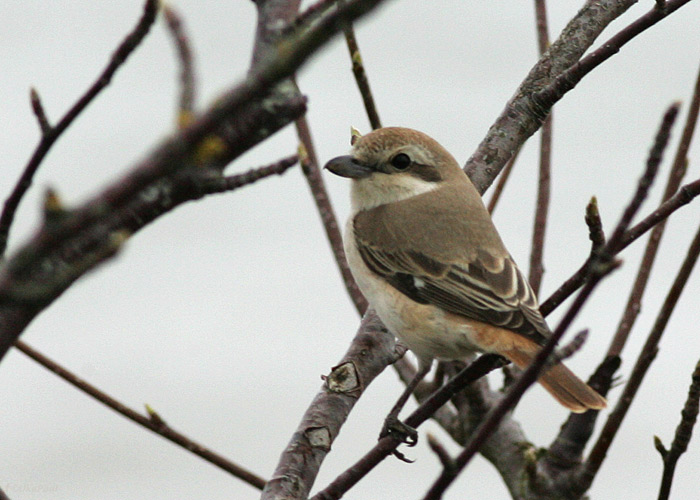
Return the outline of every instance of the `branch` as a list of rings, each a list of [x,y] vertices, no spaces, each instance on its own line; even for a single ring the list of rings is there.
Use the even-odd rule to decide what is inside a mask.
[[[549,204],[550,200],[552,129],[553,116],[551,112],[544,121],[542,126],[540,138],[540,150],[539,173],[537,200],[534,220],[528,280],[535,295],[539,296],[540,287],[544,271],[543,256]],[[549,45],[546,5],[544,0],[535,0],[537,33],[539,53],[542,58]]]
[[[438,391],[420,405],[403,423],[416,429],[464,387],[503,365],[504,359],[496,355],[483,355],[465,368]],[[338,499],[383,460],[394,452],[401,443],[401,438],[390,434],[380,439],[376,445],[357,462],[340,475],[325,488],[316,494],[311,500],[333,500]]]
[[[196,88],[194,72],[192,52],[189,44],[189,39],[183,25],[181,18],[175,9],[168,5],[164,5],[163,11],[167,26],[172,39],[175,44],[177,50],[180,67],[180,97],[178,107],[178,123],[182,126],[189,124],[193,118],[195,110],[195,92]]]
[[[246,80],[225,94],[207,113],[163,143],[145,160],[136,166],[132,171],[92,200],[72,212],[65,220],[48,230],[44,228],[0,269],[0,311],[0,358],[32,319],[94,264],[74,269],[71,259],[67,260],[65,253],[69,248],[71,258],[100,250],[111,242],[115,225],[142,227],[145,223],[133,214],[135,204],[141,211],[150,208],[151,212],[142,213],[150,222],[175,206],[171,201],[164,207],[153,201],[169,200],[163,194],[173,194],[162,187],[192,189],[193,179],[222,167],[233,158],[276,131],[291,118],[297,118],[304,108],[304,102],[293,89],[286,89],[288,94],[281,94],[278,86],[272,100],[265,99],[276,84],[288,78],[317,50],[348,22],[370,11],[382,0],[359,1],[355,0],[322,19],[301,34],[294,34],[281,45],[287,48],[276,52],[276,57],[266,58],[254,67]],[[206,162],[194,161],[202,145],[217,131],[223,136],[226,147],[222,152],[205,158]],[[21,300],[17,291],[39,291],[32,301]],[[65,270],[64,263],[73,271],[66,279],[57,273],[58,267]],[[43,275],[33,274],[39,270]],[[48,262],[52,258],[57,262]]]
[[[578,491],[583,492],[587,490],[596,475],[619,428],[658,350],[658,345],[674,309],[700,253],[700,227],[689,248],[684,261],[674,281],[658,314],[655,322],[639,355],[625,387],[616,406],[609,416],[578,477]]]
[[[192,440],[183,434],[173,429],[169,426],[153,412],[149,410],[150,418],[143,415],[128,407],[79,377],[22,341],[17,341],[15,347],[35,361],[81,391],[132,421],[172,442],[246,482],[257,489],[262,489],[265,483],[264,479],[229,460],[206,447]]]
[[[106,67],[87,91],[73,106],[54,127],[50,126],[43,110],[37,92],[32,89],[31,96],[32,107],[38,119],[42,132],[42,137],[12,192],[5,202],[0,219],[0,256],[4,256],[9,236],[9,232],[15,216],[16,211],[24,195],[32,184],[33,177],[48,152],[56,141],[80,114],[92,101],[111,81],[115,73],[126,61],[131,54],[140,44],[148,33],[156,18],[158,4],[158,0],[146,0],[142,17],[132,31],[122,42],[115,51]]]
[[[539,128],[552,106],[559,100],[590,72],[615,54],[629,41],[687,3],[692,0],[669,0],[664,11],[655,8],[622,30],[580,61],[578,59],[605,27],[636,2],[629,0],[588,2],[567,26],[558,40],[553,43],[546,55],[535,65],[477,149],[467,162],[465,170],[481,194],[486,190],[515,149]],[[581,38],[574,40],[568,39],[573,34]]]
[[[575,64],[607,26],[634,4],[635,0],[603,0],[596,2],[588,2],[566,26],[558,38],[549,48],[545,55],[535,64],[475,151],[466,163],[465,170],[480,193],[484,193],[513,154],[540,126],[544,117],[541,108],[535,113],[536,106],[532,98],[533,93],[547,86],[560,73]]]
[[[692,435],[693,428],[696,422],[699,411],[700,401],[700,360],[696,365],[695,369],[692,375],[692,382],[689,389],[687,399],[681,414],[682,418],[676,430],[675,436],[670,449],[666,450],[658,437],[655,436],[656,446],[662,456],[664,467],[658,500],[667,500],[669,496],[676,465],[681,455],[686,451]]]
[[[202,194],[210,194],[228,192],[253,183],[264,178],[274,175],[281,175],[298,162],[298,155],[291,155],[269,165],[249,170],[243,173],[229,176],[218,176],[209,178],[202,187]]]
[[[641,308],[641,302],[658,250],[665,227],[665,221],[662,221],[652,229],[645,251],[639,266],[638,272],[625,309],[617,330],[608,350],[607,356],[611,357],[620,355]],[[687,170],[687,155],[694,132],[700,106],[700,71],[696,79],[694,92],[684,128],[668,178],[666,187],[661,202],[667,201],[677,190]]]
[[[352,69],[355,80],[361,95],[366,112],[372,129],[378,129],[382,126],[370,87],[369,81],[364,66],[362,58],[353,27],[349,24],[344,30],[346,42],[350,55],[352,63]]]
[[[350,412],[359,398],[375,377],[396,359],[394,336],[386,330],[371,309],[364,317],[357,333],[344,357],[325,379],[324,385],[308,408],[290,442],[283,452],[273,475],[264,488],[261,500],[283,499],[287,500],[306,499],[322,463]]]

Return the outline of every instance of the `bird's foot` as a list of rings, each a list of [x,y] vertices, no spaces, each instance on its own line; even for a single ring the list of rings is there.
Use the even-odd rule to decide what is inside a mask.
[[[400,421],[397,416],[390,414],[385,420],[379,439],[389,436],[395,437],[399,439],[401,443],[405,444],[411,447],[415,446],[418,441],[418,434],[416,429]],[[404,454],[397,450],[395,450],[391,453],[400,460],[409,463],[413,463],[413,460],[407,458]]]

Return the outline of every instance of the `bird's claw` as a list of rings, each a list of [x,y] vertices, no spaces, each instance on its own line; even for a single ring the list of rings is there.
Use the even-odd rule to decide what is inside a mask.
[[[390,435],[399,438],[402,443],[412,447],[416,445],[418,441],[418,434],[416,429],[402,422],[396,417],[390,415],[385,420],[379,439]]]

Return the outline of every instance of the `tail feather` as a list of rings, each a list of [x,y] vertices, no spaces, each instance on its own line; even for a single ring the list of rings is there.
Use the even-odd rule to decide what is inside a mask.
[[[574,413],[582,413],[590,409],[598,410],[606,407],[607,400],[579,378],[563,364],[559,363],[551,368],[541,375],[538,381],[559,403]],[[517,348],[503,354],[521,369],[527,368],[536,353],[529,353]]]

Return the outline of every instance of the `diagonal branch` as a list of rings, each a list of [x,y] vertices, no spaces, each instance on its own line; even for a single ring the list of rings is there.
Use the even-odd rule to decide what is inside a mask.
[[[554,42],[545,56],[535,65],[477,149],[467,162],[465,170],[479,191],[483,193],[488,187],[516,148],[538,129],[553,105],[572,89],[590,72],[618,52],[625,44],[644,31],[654,25],[692,0],[669,0],[664,10],[654,8],[609,39],[598,49],[578,61],[578,59],[606,26],[636,2],[635,1],[611,1],[589,2],[567,26],[563,31],[564,35]],[[573,32],[581,38],[573,41],[567,39]]]
[[[592,482],[607,454],[608,449],[617,433],[646,374],[657,353],[659,343],[674,309],[700,254],[700,227],[689,248],[686,256],[659,312],[655,322],[639,355],[625,387],[616,406],[609,416],[578,477],[578,490],[582,492],[586,491]]]
[[[146,0],[142,17],[132,31],[125,38],[115,51],[106,67],[87,91],[71,108],[55,126],[49,126],[42,108],[36,91],[32,92],[32,104],[42,129],[42,137],[34,152],[12,192],[5,202],[0,219],[0,256],[4,255],[7,245],[10,229],[14,219],[16,211],[24,195],[32,184],[33,177],[48,152],[56,141],[71,124],[103,89],[108,86],[117,70],[123,65],[131,54],[140,44],[148,33],[156,18],[159,2],[155,0]]]
[[[394,336],[386,330],[375,314],[370,310],[363,318],[357,333],[344,357],[325,379],[325,383],[308,408],[290,442],[283,452],[273,475],[265,487],[262,496],[263,500],[283,499],[287,500],[306,499],[322,463],[354,405],[375,377],[396,359],[396,348]]]
[[[611,357],[620,355],[641,308],[641,302],[658,250],[664,231],[666,221],[662,221],[652,229],[639,268],[635,281],[622,317],[614,337],[608,350],[607,356]],[[700,107],[700,73],[699,71],[696,81],[693,95],[684,128],[668,178],[666,187],[661,202],[667,201],[678,189],[687,169],[687,155],[694,133]]]
[[[183,434],[173,429],[160,418],[149,418],[128,407],[79,377],[22,341],[17,341],[15,347],[26,355],[81,391],[112,409],[130,420],[187,450],[244,481],[258,489],[262,489],[265,483],[264,479],[242,467],[210,449],[192,440]]]
[[[418,427],[430,417],[459,391],[469,384],[504,365],[505,360],[498,355],[483,355],[466,367],[456,376],[425,401],[410,415],[406,418],[405,423],[414,428]],[[311,500],[334,500],[340,498],[385,458],[391,455],[401,443],[400,438],[391,434],[381,438],[375,446],[363,456],[360,460],[350,467],[325,488],[314,496]]]

